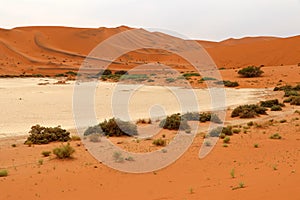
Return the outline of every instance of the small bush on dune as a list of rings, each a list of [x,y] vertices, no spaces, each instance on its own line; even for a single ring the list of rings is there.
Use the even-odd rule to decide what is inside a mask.
[[[271,134],[270,139],[282,139],[282,137],[277,133],[276,133],[272,135]]]
[[[276,105],[280,105],[279,100],[278,99],[274,99],[272,100],[262,101],[260,102],[260,106],[265,107],[271,108],[272,106]]]
[[[53,154],[57,156],[57,158],[61,159],[70,158],[75,151],[73,148],[74,147],[71,147],[69,143],[67,145],[63,145],[60,147],[56,147],[58,148],[53,149]]]
[[[227,80],[223,80],[225,81],[219,81],[215,82],[216,84],[223,85],[227,87],[238,87],[239,85],[239,83],[238,82],[234,82]]]
[[[230,138],[231,137],[227,136],[223,139],[223,143],[228,144],[230,142]]]
[[[127,74],[127,71],[123,70],[119,70],[121,71],[116,71],[115,74],[118,75],[123,75]]]
[[[96,143],[101,141],[101,134],[99,134],[93,133],[95,134],[90,134],[89,136],[89,140],[92,142]]]
[[[274,105],[271,107],[271,111],[281,111],[282,109],[280,105]]]
[[[100,127],[101,127],[105,135],[112,136],[121,136],[126,135],[130,136],[137,135],[137,126],[134,124],[129,122],[123,121],[119,119],[111,118],[113,119],[107,120],[109,121],[105,120],[104,122],[100,123]]]
[[[292,105],[300,105],[300,97],[295,97],[295,99],[294,97],[290,103]]]
[[[8,172],[5,168],[4,170],[0,170],[0,177],[4,177],[8,176]]]
[[[218,116],[214,113],[206,112],[202,113],[194,112],[188,112],[181,116],[188,121],[196,121],[205,122],[210,121],[216,123],[222,123],[222,122]]]
[[[261,114],[266,114],[266,108],[253,104],[249,105],[245,105],[239,106],[232,111],[231,117],[249,118],[254,118],[252,117],[259,116]]]
[[[27,144],[30,142],[33,144],[47,144],[51,142],[57,142],[55,141],[64,142],[68,141],[72,138],[70,138],[70,133],[60,127],[60,126],[52,128],[53,127],[43,127],[39,125],[36,125],[31,127],[30,134],[26,141],[25,140],[25,144]]]
[[[166,146],[166,140],[162,139],[157,139],[153,141],[153,144],[157,146]]]
[[[49,157],[51,153],[51,151],[43,151],[42,154],[44,157]]]
[[[186,119],[185,119],[178,113],[179,114],[174,114],[169,116],[165,119],[160,122],[159,126],[165,129],[172,130],[183,130],[190,129],[190,126],[188,124]]]
[[[299,95],[298,91],[294,90],[285,90],[284,93],[285,91],[284,97],[298,96],[299,96]]]
[[[249,67],[243,68],[244,69],[238,71],[238,74],[244,76],[242,77],[246,77],[250,78],[253,77],[257,77],[261,76],[264,72],[262,71],[260,67],[250,66]]]
[[[95,126],[87,128],[84,132],[84,136],[87,136],[93,134],[103,134],[103,130],[101,129],[100,125],[95,125]]]

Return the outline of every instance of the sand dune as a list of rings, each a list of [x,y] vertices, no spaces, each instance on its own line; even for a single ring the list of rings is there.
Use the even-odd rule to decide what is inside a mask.
[[[23,73],[30,74],[38,73],[51,75],[71,69],[78,69],[86,56],[101,42],[115,34],[132,29],[125,26],[114,28],[81,28],[59,27],[21,27],[8,30],[0,28],[0,74],[13,74],[18,75]],[[300,36],[286,38],[264,37],[250,37],[239,39],[230,39],[219,42],[202,41],[198,41],[209,53],[219,67],[232,68],[236,68],[251,65],[279,66],[280,65],[294,65],[300,63]],[[158,62],[183,70],[191,70],[191,66],[178,56],[159,50],[151,50],[141,49],[124,55],[114,62],[118,65],[112,65],[111,68],[122,69],[129,69],[141,62],[145,63]],[[170,37],[163,34],[159,34],[164,37]]]

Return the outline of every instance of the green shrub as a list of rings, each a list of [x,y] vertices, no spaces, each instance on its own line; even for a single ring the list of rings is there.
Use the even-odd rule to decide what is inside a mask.
[[[72,76],[77,76],[77,73],[72,71],[69,71],[64,74],[66,74]]]
[[[76,135],[72,135],[71,138],[72,141],[80,141],[81,140],[80,136]]]
[[[216,80],[216,78],[210,77],[204,77],[199,80],[201,81],[209,81]]]
[[[272,135],[271,134],[270,139],[282,139],[282,137],[277,133],[276,133]]]
[[[121,71],[116,71],[115,74],[118,75],[123,75],[127,74],[127,71],[123,70],[119,70]]]
[[[162,139],[157,139],[153,141],[153,144],[157,146],[166,146],[166,140]]]
[[[124,161],[124,157],[122,156],[121,152],[114,152],[113,157],[115,162],[116,162],[120,163]]]
[[[271,111],[281,111],[282,109],[280,105],[274,105],[271,107]]]
[[[177,81],[173,78],[166,78],[166,82],[171,83]]]
[[[284,97],[298,96],[299,96],[299,95],[298,91],[294,90],[285,90],[284,93],[285,91]]]
[[[53,128],[51,127],[43,127],[39,125],[34,125],[36,126],[32,126],[30,131],[29,132],[30,134],[25,142],[26,145],[29,141],[30,142],[33,144],[47,144],[51,142],[57,142],[55,141],[64,142],[68,141],[72,138],[70,138],[70,133],[63,129],[59,126]]]
[[[239,134],[241,131],[241,129],[232,129],[232,132],[235,134]]]
[[[136,125],[130,122],[126,122],[119,119],[111,118],[113,119],[105,120],[104,122],[100,123],[100,126],[103,131],[105,135],[112,136],[121,136],[126,135],[131,136],[136,135],[138,134]]]
[[[87,136],[93,134],[103,134],[103,130],[101,129],[100,125],[95,125],[95,126],[87,128],[84,132],[84,136]]]
[[[147,74],[126,74],[122,76],[121,79],[122,80],[131,80],[140,81],[144,81],[148,79],[148,78]]]
[[[254,144],[254,148],[258,148],[260,146],[258,144]]]
[[[187,79],[190,79],[188,78],[196,76],[199,77],[200,75],[201,74],[194,72],[190,73],[183,73],[185,74],[181,75]]]
[[[89,136],[89,140],[92,142],[96,143],[101,141],[101,135],[99,134],[93,133],[95,134],[90,134]]]
[[[216,84],[223,85],[227,87],[235,87],[239,86],[239,83],[237,82],[232,82],[228,80],[223,80],[225,81],[219,81],[215,82]]]
[[[260,67],[250,66],[249,67],[243,68],[244,69],[238,71],[238,74],[243,76],[244,77],[257,77],[261,76],[264,72],[262,71]]]
[[[57,158],[61,159],[70,158],[75,151],[73,148],[74,147],[71,147],[69,143],[66,145],[61,145],[61,147],[56,147],[58,148],[53,149],[53,154],[57,156]]]
[[[228,144],[230,142],[230,138],[231,137],[227,136],[223,139],[223,143]]]
[[[300,97],[295,97],[291,100],[290,104],[293,105],[300,105]]]
[[[0,171],[0,177],[4,177],[8,176],[8,171],[5,169],[1,170]]]
[[[272,100],[262,101],[260,102],[260,106],[265,107],[271,108],[272,106],[276,105],[280,105],[279,100],[278,99],[274,99]]]
[[[165,129],[172,130],[183,130],[190,129],[190,126],[188,124],[186,119],[185,119],[178,113],[179,114],[174,114],[166,117],[166,119],[162,120],[159,125],[161,127]]]
[[[217,127],[213,129],[209,132],[209,136],[212,137],[220,137],[222,132],[223,127],[219,126],[220,127]]]
[[[113,72],[109,69],[105,69],[102,74],[103,75],[111,75],[112,73]]]
[[[252,125],[253,127],[254,123],[255,122],[251,121],[247,123],[247,126],[251,127]]]
[[[285,119],[283,119],[278,122],[282,123],[286,123],[288,121]]]
[[[187,112],[189,113],[185,113],[182,117],[184,119],[188,121],[196,121],[205,122],[210,121],[216,123],[220,123],[218,124],[222,123],[222,122],[218,116],[214,113],[206,112],[201,113],[193,112]]]
[[[51,153],[51,151],[43,151],[42,154],[44,157],[49,157]]]
[[[56,74],[55,77],[65,77],[67,75],[63,74]]]
[[[227,136],[229,136],[233,135],[232,128],[231,126],[226,126],[228,127],[223,127],[222,132],[223,133]]]
[[[254,118],[252,117],[259,116],[261,114],[266,114],[266,108],[253,104],[249,105],[245,105],[239,106],[232,111],[231,117],[249,118]]]

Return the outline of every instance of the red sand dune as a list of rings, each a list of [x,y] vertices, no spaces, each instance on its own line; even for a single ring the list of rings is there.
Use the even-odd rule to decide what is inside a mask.
[[[21,27],[8,30],[4,29],[0,29],[0,74],[13,74],[18,75],[23,73],[30,74],[38,73],[45,74],[54,75],[55,73],[78,69],[84,59],[89,53],[94,48],[102,41],[117,33],[132,29],[128,27],[123,26],[115,28],[81,28],[59,27]],[[251,65],[279,66],[280,65],[294,65],[300,63],[300,36],[288,38],[262,37],[236,39],[230,39],[220,42],[198,41],[209,53],[219,67],[232,68],[236,68]],[[178,57],[171,54],[162,55],[162,53],[155,50],[144,51],[129,52],[130,56],[124,55],[119,59],[120,63],[110,66],[119,70],[123,68],[127,69],[133,66],[135,62],[143,61],[144,62],[158,61],[168,65],[174,65],[174,60],[178,63]],[[179,64],[187,66],[182,68],[187,70],[191,68],[183,60],[179,60]]]

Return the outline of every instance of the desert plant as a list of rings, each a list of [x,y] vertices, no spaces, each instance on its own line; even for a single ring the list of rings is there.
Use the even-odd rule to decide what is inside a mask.
[[[166,82],[171,83],[176,81],[176,79],[172,78],[166,78]]]
[[[225,87],[235,87],[239,86],[239,83],[238,82],[234,82],[227,80],[223,80],[225,81],[216,81],[215,84],[227,86]]]
[[[282,139],[282,137],[277,133],[276,133],[272,135],[271,134],[270,139]]]
[[[231,177],[234,178],[235,178],[235,169],[232,169],[230,173]]]
[[[114,161],[120,163],[124,161],[124,159],[121,153],[122,152],[115,152],[114,151],[113,156]]]
[[[231,117],[249,118],[254,118],[252,117],[259,116],[261,114],[266,114],[266,108],[253,104],[249,105],[245,105],[239,106],[232,111]]]
[[[159,126],[165,129],[172,130],[183,130],[190,129],[190,126],[188,124],[186,119],[185,119],[178,113],[179,114],[175,114],[168,116],[160,122]]]
[[[118,75],[123,75],[127,74],[127,71],[123,70],[119,70],[121,71],[116,71],[115,74]]]
[[[223,139],[223,143],[228,144],[230,142],[230,138],[231,137],[227,136]]]
[[[70,140],[70,133],[64,129],[63,129],[59,126],[53,128],[51,127],[43,127],[39,125],[36,125],[31,127],[30,134],[25,142],[25,144],[29,142],[30,142],[33,144],[48,144],[48,143],[57,141],[61,142],[65,142]]]
[[[80,136],[76,135],[72,135],[71,138],[72,141],[80,141],[81,140]]]
[[[41,154],[45,157],[49,157],[51,153],[51,151],[43,151]]]
[[[300,96],[296,96],[298,97],[294,97],[291,101],[290,104],[293,105],[300,105]]]
[[[0,177],[4,177],[8,176],[8,171],[5,169],[1,170],[0,171]]]
[[[219,126],[220,127],[217,127],[213,129],[211,131],[210,130],[208,135],[211,137],[219,137],[221,135],[223,127]]]
[[[18,146],[15,144],[10,145],[14,148]]]
[[[153,141],[153,144],[157,146],[165,146],[166,144],[166,140],[162,139],[157,139]]]
[[[244,76],[242,77],[246,77],[250,78],[253,77],[257,77],[261,76],[264,72],[262,71],[260,67],[250,66],[245,68],[244,68],[238,71],[238,74]]]
[[[209,81],[216,80],[216,78],[210,77],[204,77],[199,80],[201,81]]]
[[[90,134],[89,136],[89,140],[92,142],[96,143],[101,141],[101,134]]]
[[[74,147],[71,147],[69,143],[67,145],[63,145],[63,144],[59,147],[53,149],[53,154],[57,156],[57,158],[61,159],[70,158],[75,151],[73,148]]]
[[[43,165],[43,161],[44,163],[43,159],[39,159],[38,162],[39,165]]]
[[[254,148],[258,148],[260,146],[258,144],[254,144]]]
[[[282,109],[280,105],[274,105],[271,107],[271,111],[281,111]]]
[[[84,132],[84,136],[87,136],[93,134],[104,134],[102,128],[101,130],[101,126],[99,125],[94,125],[96,126],[88,127]]]
[[[276,105],[280,106],[279,100],[278,99],[274,99],[272,100],[262,101],[260,102],[260,106],[265,107],[271,108],[272,106]]]
[[[241,129],[235,128],[236,129],[232,129],[232,132],[235,134],[239,134],[241,131]]]
[[[112,136],[121,136],[125,135],[130,136],[136,135],[138,134],[136,125],[130,122],[123,121],[119,119],[111,118],[113,119],[105,120],[104,122],[100,123],[100,126],[103,131],[105,135]]]
[[[196,76],[199,77],[200,75],[201,74],[194,72],[190,72],[192,73],[183,73],[185,74],[181,75],[187,79],[190,79],[188,78]]]

